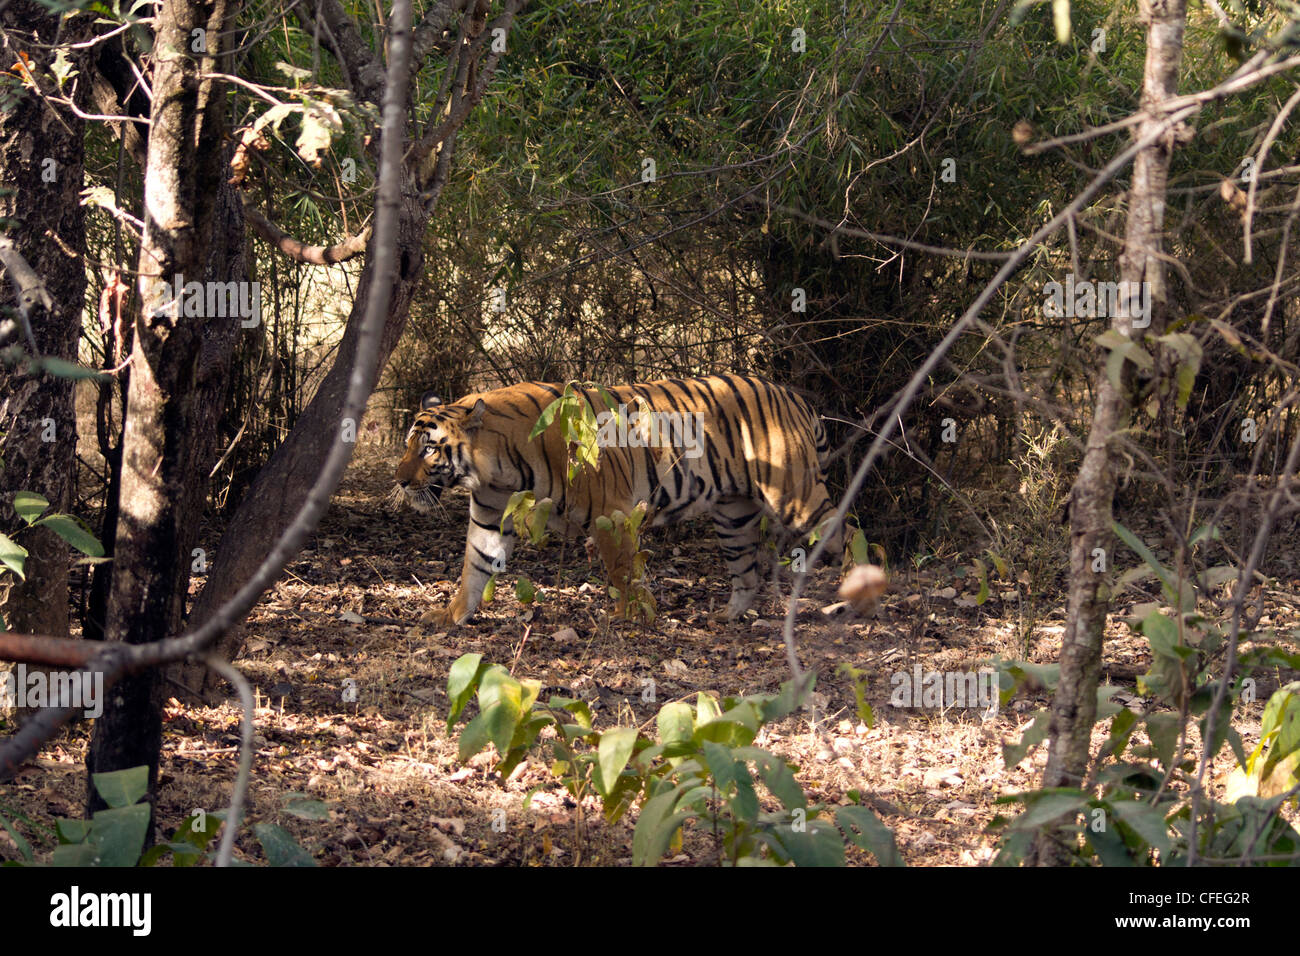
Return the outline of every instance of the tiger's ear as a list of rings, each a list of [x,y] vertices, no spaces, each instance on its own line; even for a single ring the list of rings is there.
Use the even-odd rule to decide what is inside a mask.
[[[420,398],[420,410],[425,411],[443,404],[440,398],[434,391],[428,391]]]
[[[482,399],[478,399],[472,409],[467,412],[465,419],[462,425],[463,431],[470,432],[477,430],[481,425],[486,406]]]

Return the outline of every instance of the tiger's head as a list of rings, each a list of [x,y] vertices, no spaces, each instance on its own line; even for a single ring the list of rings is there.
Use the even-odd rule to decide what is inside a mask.
[[[403,501],[419,512],[426,513],[432,510],[444,490],[459,484],[475,485],[472,454],[472,441],[482,422],[486,404],[480,397],[470,405],[459,402],[444,406],[436,395],[430,392],[421,397],[421,407],[407,436],[405,453],[396,470],[396,485],[392,495],[394,503]]]

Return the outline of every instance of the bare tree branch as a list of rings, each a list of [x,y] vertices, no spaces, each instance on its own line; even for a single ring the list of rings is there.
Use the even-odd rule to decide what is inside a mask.
[[[362,101],[379,102],[384,91],[384,72],[362,35],[357,24],[337,0],[318,0],[317,11],[330,50],[338,59],[344,71],[345,79],[353,93]],[[307,33],[315,33],[315,21],[300,4],[295,10]]]
[[[244,195],[244,214],[246,220],[260,237],[287,257],[298,262],[317,265],[332,265],[352,259],[364,252],[371,233],[369,225],[356,235],[350,236],[331,246],[309,245],[291,237],[268,219],[253,205],[251,199]]]
[[[254,717],[254,700],[251,688],[245,678],[233,665],[214,654],[209,654],[204,661],[235,687],[240,697],[243,710],[243,718],[241,724],[241,738],[240,757],[236,781],[232,791],[231,802],[215,864],[218,867],[228,867],[231,863],[235,838],[237,834],[250,775],[253,755]]]

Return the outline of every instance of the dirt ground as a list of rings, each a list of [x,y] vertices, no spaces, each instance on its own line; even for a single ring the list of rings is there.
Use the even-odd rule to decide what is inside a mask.
[[[648,534],[659,616],[653,626],[609,622],[603,582],[578,543],[519,548],[504,580],[526,573],[543,592],[530,614],[506,585],[470,624],[446,634],[419,625],[424,611],[447,604],[459,572],[468,510],[463,492],[447,496],[445,516],[390,510],[384,505],[397,455],[363,444],[313,542],[251,614],[237,666],[257,688],[256,755],[247,811],[250,821],[280,823],[323,865],[625,865],[630,861],[633,816],[607,826],[594,802],[578,808],[551,775],[540,748],[505,782],[492,772],[487,754],[459,765],[455,737],[445,733],[447,668],[470,650],[544,684],[543,693],[587,698],[598,727],[645,723],[669,699],[775,691],[788,676],[780,633],[782,609],[768,588],[743,622],[716,624],[707,615],[727,601],[728,585],[706,524]],[[982,865],[992,860],[995,838],[985,831],[1000,795],[1033,788],[1045,758],[1041,746],[1016,768],[1003,766],[1002,743],[1016,739],[1047,696],[1018,699],[992,716],[975,709],[904,709],[891,706],[892,675],[924,671],[977,671],[994,655],[1047,663],[1056,660],[1065,612],[1050,601],[1029,602],[1022,586],[999,581],[983,606],[974,601],[977,583],[969,565],[938,557],[891,568],[891,589],[873,620],[828,617],[819,609],[835,600],[833,572],[817,571],[799,614],[797,632],[802,663],[817,672],[818,729],[802,713],[767,729],[757,742],[791,761],[810,800],[834,807],[856,789],[892,830],[907,865]],[[226,807],[238,759],[239,709],[235,703],[189,709],[172,698],[165,711],[160,820],[165,835],[194,810]],[[67,730],[0,792],[0,802],[40,823],[81,814],[88,724]],[[1143,642],[1115,617],[1105,652],[1106,678],[1132,700],[1149,661]],[[1300,579],[1266,593],[1268,624],[1294,627]],[[1248,750],[1257,742],[1262,703],[1278,684],[1261,680],[1257,703],[1240,709],[1237,728]],[[692,832],[671,864],[710,865],[718,861],[712,838]],[[858,719],[852,676],[836,673],[842,663],[862,671],[875,726]],[[299,819],[284,806],[301,794],[330,803],[329,819]],[[238,855],[261,863],[259,846],[249,834],[240,838]],[[1233,762],[1226,748],[1215,768],[1217,788]],[[16,857],[13,842],[0,830],[0,859]],[[646,679],[654,680],[656,703],[641,701]],[[357,702],[342,702],[348,680],[356,682]],[[540,787],[527,811],[522,798]]]

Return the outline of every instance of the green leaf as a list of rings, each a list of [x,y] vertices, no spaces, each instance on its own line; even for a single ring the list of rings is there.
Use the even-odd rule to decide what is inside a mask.
[[[838,829],[827,821],[814,818],[805,820],[801,830],[795,830],[791,824],[783,824],[773,828],[769,836],[776,838],[791,860],[799,867],[839,867],[844,865],[845,857],[843,838]]]
[[[691,707],[683,701],[675,701],[664,705],[657,715],[657,729],[660,741],[666,745],[689,743],[694,730],[694,719]]]
[[[719,744],[707,741],[700,746],[707,766],[713,777],[718,790],[725,795],[729,793],[732,786],[737,782],[737,768],[744,765],[735,760],[730,749]]]
[[[769,697],[759,697],[763,723],[781,720],[798,709],[802,702],[802,696],[797,692],[796,681],[790,680],[782,683],[777,695]],[[810,672],[807,676],[805,693],[811,693],[815,685],[816,674]]]
[[[61,819],[56,820],[55,824],[57,837],[61,844],[75,844],[84,842],[90,833],[91,821],[78,819]]]
[[[480,716],[484,721],[484,725],[489,738],[495,745],[500,756],[504,758],[510,752],[510,744],[514,736],[521,714],[517,690],[506,690],[499,701],[485,708]]]
[[[330,817],[330,808],[328,804],[320,800],[308,799],[298,799],[286,803],[284,807],[285,812],[302,819],[321,821],[328,821]]]
[[[192,813],[187,816],[172,835],[172,841],[184,841],[194,849],[200,851],[206,849],[217,834],[226,817],[226,811],[215,811],[206,813]]]
[[[1140,630],[1147,638],[1153,654],[1159,657],[1171,657],[1181,662],[1185,655],[1178,652],[1191,650],[1179,644],[1179,634],[1177,625],[1159,610],[1154,610],[1145,617],[1140,626]]]
[[[1114,718],[1105,746],[1105,752],[1116,758],[1120,756],[1126,747],[1137,722],[1137,717],[1135,713],[1127,708],[1123,708]]]
[[[609,796],[632,754],[637,737],[637,729],[628,727],[617,727],[602,733],[598,749],[598,766],[599,773],[595,781],[598,791],[605,796]]]
[[[77,380],[87,379],[105,381],[111,379],[109,375],[96,370],[87,368],[78,364],[54,357],[46,356],[33,363],[39,368],[56,377]]]
[[[1203,355],[1202,348],[1195,336],[1185,332],[1171,332],[1156,338],[1157,341],[1167,346],[1178,355],[1180,361],[1176,371],[1176,405],[1181,409],[1186,407],[1195,380],[1200,369]]]
[[[139,867],[151,867],[157,865],[160,860],[169,853],[173,855],[173,866],[180,868],[193,866],[201,858],[202,854],[187,842],[171,842],[157,844],[145,851],[139,862]]]
[[[447,726],[448,733],[452,730],[457,719],[472,696],[480,671],[482,653],[466,653],[456,660],[448,671],[447,692],[450,702],[450,710]]]
[[[1269,747],[1267,756],[1259,775],[1261,780],[1268,778],[1278,763],[1300,748],[1300,695],[1294,692],[1300,688],[1300,682],[1294,682],[1275,692],[1267,703],[1264,717],[1261,724],[1261,738],[1276,730],[1276,735]]]
[[[1184,601],[1180,603],[1179,589],[1173,576],[1159,561],[1145,544],[1131,531],[1117,522],[1112,522],[1112,529],[1116,535],[1146,562],[1160,579],[1164,593],[1169,602],[1181,609],[1190,595],[1184,594]]]
[[[904,865],[898,850],[893,832],[866,807],[853,805],[842,807],[836,812],[836,821],[849,839],[857,846],[872,853],[881,867],[895,867]]]
[[[143,798],[148,791],[148,769],[145,765],[118,771],[92,774],[92,781],[97,791],[110,808],[121,808],[130,806]]]
[[[1147,716],[1146,721],[1147,731],[1162,768],[1168,770],[1174,758],[1174,752],[1181,729],[1181,722],[1178,715],[1170,713],[1154,713]]]
[[[254,833],[261,845],[271,867],[315,867],[316,863],[310,854],[297,843],[287,831],[275,824],[259,823],[254,825]]]
[[[767,789],[780,800],[787,810],[803,809],[807,807],[807,798],[794,777],[790,767],[782,757],[766,753],[766,758],[757,761],[759,773]]]
[[[461,731],[458,741],[458,759],[460,763],[464,764],[472,757],[482,751],[490,740],[490,735],[487,720],[484,713],[480,713],[467,723],[466,727]]]
[[[664,854],[676,830],[695,814],[686,810],[674,812],[678,797],[694,785],[689,780],[654,796],[643,805],[634,830],[633,843],[633,866],[654,866]]]
[[[985,549],[985,553],[988,554],[1000,578],[1005,579],[1009,578],[1009,568],[1007,562],[1000,556],[990,549]]]
[[[1240,766],[1244,767],[1247,761],[1247,757],[1245,753],[1243,743],[1239,734],[1235,729],[1228,725],[1226,732],[1226,736],[1234,755]]]
[[[751,823],[757,820],[760,808],[758,797],[748,768],[744,762],[738,761],[733,764],[736,793],[731,802],[733,812],[738,820]]]
[[[529,435],[527,440],[531,441],[541,434],[553,423],[562,403],[562,399],[556,399],[544,408],[540,414]]]
[[[1096,854],[1103,867],[1133,867],[1135,863],[1133,853],[1125,842],[1120,826],[1112,826],[1104,829],[1096,830],[1089,829],[1085,831],[1088,844]]]
[[[1129,826],[1150,846],[1160,852],[1162,860],[1167,860],[1170,849],[1170,838],[1163,811],[1142,801],[1119,800],[1109,805],[1115,816]]]
[[[15,494],[13,505],[14,510],[28,525],[51,505],[49,501],[38,494],[27,491],[20,491]]]
[[[1025,812],[1013,822],[1015,829],[1036,829],[1042,826],[1056,823],[1060,818],[1076,814],[1088,804],[1088,797],[1077,790],[1064,790],[1060,791],[1040,791],[1029,796],[1029,805]]]
[[[0,563],[7,567],[21,579],[25,581],[24,568],[24,563],[29,554],[27,550],[15,542],[4,533],[0,532]]]
[[[29,862],[33,860],[33,852],[30,844],[3,815],[0,815],[0,824],[9,834],[23,859]]]
[[[51,856],[51,865],[56,867],[65,868],[71,867],[82,868],[95,866],[98,855],[95,847],[85,843],[56,846]]]
[[[73,516],[64,514],[52,514],[31,523],[33,527],[46,526],[74,548],[91,557],[104,557],[104,547],[87,528]]]
[[[603,385],[597,384],[596,388],[606,407],[614,416],[616,423],[620,418],[620,414],[618,410],[619,403],[616,397]]]
[[[1003,750],[1004,762],[1007,769],[1013,768],[1021,762],[1033,747],[1042,742],[1046,737],[1050,721],[1050,716],[1046,710],[1039,710],[1035,715],[1033,720],[1024,730],[1019,741],[1014,744],[1003,744]]]
[[[590,707],[585,700],[551,696],[547,705],[553,709],[562,709],[567,711],[575,717],[579,726],[589,732],[592,728],[592,719]]]
[[[712,696],[701,691],[697,693],[696,712],[696,726],[714,719],[721,713],[717,701]]]
[[[850,548],[853,560],[855,564],[865,564],[869,562],[870,555],[870,551],[866,537],[860,528],[859,529],[855,531],[850,540]]]
[[[95,865],[103,867],[131,867],[136,865],[141,856],[151,816],[151,808],[146,802],[100,811],[94,814],[89,835],[85,845],[91,847],[95,856]]]
[[[479,693],[480,715],[490,738],[496,747],[498,754],[504,757],[508,754],[513,736],[522,714],[524,693],[522,685],[500,665],[494,665],[485,672],[480,683]]]
[[[525,604],[532,603],[536,596],[536,589],[530,579],[525,576],[520,576],[516,581],[515,591],[516,597],[520,602]]]

